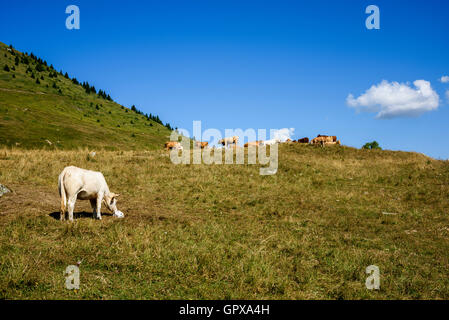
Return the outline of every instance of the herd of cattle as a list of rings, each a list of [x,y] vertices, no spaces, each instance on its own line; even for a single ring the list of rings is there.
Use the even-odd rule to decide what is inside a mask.
[[[310,141],[309,142],[309,138],[306,137],[296,140],[287,139],[285,142],[281,142],[279,139],[261,140],[244,143],[244,147],[264,145],[271,145],[279,143],[290,143],[313,144],[318,144],[322,146],[329,145],[340,145],[341,143],[336,136],[319,135]],[[229,137],[219,140],[218,144],[222,146],[227,147],[231,145],[237,146],[239,139],[238,135],[237,136]],[[168,150],[175,149],[182,150],[183,148],[180,142],[170,141],[165,143],[165,149]],[[202,149],[209,147],[209,143],[205,142],[195,141],[195,146]]]
[[[119,194],[111,192],[102,173],[88,170],[72,166],[68,166],[62,171],[58,178],[58,186],[61,202],[60,219],[65,221],[65,215],[68,211],[68,219],[73,222],[73,214],[76,200],[89,200],[92,208],[94,217],[101,220],[101,207],[103,203],[114,216],[119,218],[123,218],[124,214],[118,210],[116,205]],[[340,141],[334,136],[319,135],[309,142],[308,137],[296,140],[287,139],[284,143],[290,143],[319,144],[322,146],[330,144],[340,145]],[[272,140],[247,142],[244,147],[264,145],[274,145],[282,142],[278,139],[270,139]],[[238,140],[238,136],[221,139],[218,143],[226,147],[230,145],[237,146]],[[165,144],[166,149],[183,149],[179,142],[170,141]],[[209,146],[208,142],[201,142],[195,141],[196,146],[202,149]]]

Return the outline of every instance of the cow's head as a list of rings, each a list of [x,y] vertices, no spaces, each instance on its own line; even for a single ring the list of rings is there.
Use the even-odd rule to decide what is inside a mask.
[[[112,192],[107,195],[105,195],[103,200],[104,200],[105,203],[107,208],[113,213],[114,213],[118,210],[116,206],[117,199],[120,195],[121,194],[116,194]]]

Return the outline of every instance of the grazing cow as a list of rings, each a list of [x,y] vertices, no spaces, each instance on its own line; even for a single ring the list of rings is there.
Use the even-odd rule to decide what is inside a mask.
[[[248,142],[244,144],[244,147],[255,146],[257,146],[263,141],[259,140],[261,141],[256,141]]]
[[[309,138],[307,137],[303,137],[305,138],[298,139],[297,142],[300,143],[309,143]]]
[[[264,145],[266,146],[269,145],[279,144],[280,142],[280,140],[278,139],[271,139],[269,140],[263,141],[259,144]]]
[[[238,136],[232,136],[234,137],[230,137],[222,139],[218,141],[218,144],[220,144],[226,147],[227,146],[230,144],[232,144],[237,145],[239,138]]]
[[[206,148],[207,146],[208,148],[208,142],[204,142],[196,141],[195,142],[196,147],[200,147],[202,149]]]
[[[109,191],[108,186],[102,173],[83,169],[73,166],[65,167],[58,178],[58,187],[61,200],[60,220],[65,220],[66,207],[68,210],[69,220],[73,222],[73,213],[76,200],[89,200],[92,207],[94,216],[98,219],[101,219],[101,205],[103,201],[107,208],[115,215],[119,212],[116,206],[116,200],[119,195]]]
[[[183,149],[180,143],[179,142],[169,141],[171,142],[166,142],[165,145],[166,150],[173,149],[181,149],[181,150]]]

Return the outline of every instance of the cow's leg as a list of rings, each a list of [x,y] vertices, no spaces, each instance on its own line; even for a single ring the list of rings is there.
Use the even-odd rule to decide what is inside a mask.
[[[97,204],[97,199],[90,199],[90,203],[93,210],[93,216],[95,219],[96,214]]]
[[[74,196],[69,198],[68,201],[68,210],[69,220],[72,221],[73,221],[73,215],[75,204],[77,197],[77,195]]]
[[[66,209],[65,205],[61,204],[60,215],[60,220],[63,221],[65,220]]]
[[[61,221],[64,221],[65,219],[66,208],[67,204],[65,190],[62,190],[63,186],[62,186],[60,190],[61,201],[60,218]],[[63,183],[64,182],[61,182],[61,186]]]
[[[96,218],[100,220],[102,219],[101,216],[101,203],[103,199],[103,194],[98,194],[96,201]]]

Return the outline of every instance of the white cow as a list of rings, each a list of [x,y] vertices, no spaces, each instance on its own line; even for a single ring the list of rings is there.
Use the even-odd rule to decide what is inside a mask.
[[[263,141],[259,144],[267,146],[268,145],[272,145],[280,143],[280,140],[278,139],[273,139],[269,140]]]
[[[116,198],[120,195],[110,192],[108,186],[102,173],[83,169],[73,166],[65,167],[58,178],[58,187],[61,200],[61,212],[60,219],[64,221],[66,209],[67,207],[69,215],[69,220],[73,222],[73,214],[75,203],[77,199],[84,200],[89,200],[93,209],[93,214],[97,219],[101,219],[101,205],[103,201],[108,209],[117,216],[122,216],[122,213],[116,208]]]

